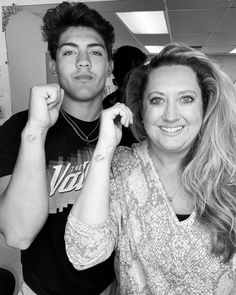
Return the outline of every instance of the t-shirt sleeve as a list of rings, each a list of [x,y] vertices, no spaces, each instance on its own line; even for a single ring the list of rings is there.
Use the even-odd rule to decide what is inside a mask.
[[[27,119],[27,112],[25,111],[21,112],[14,115],[3,124],[0,128],[0,177],[6,176],[7,175],[11,175],[17,158],[20,144],[21,137],[21,133],[26,123]]]

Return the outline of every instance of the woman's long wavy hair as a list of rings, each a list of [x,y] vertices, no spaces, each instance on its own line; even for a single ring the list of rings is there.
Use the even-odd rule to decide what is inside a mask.
[[[189,151],[182,162],[182,178],[185,189],[193,196],[195,209],[199,222],[211,231],[212,241],[212,254],[218,256],[223,256],[225,262],[228,262],[236,251],[236,147],[236,93],[234,89],[233,84],[227,75],[222,72],[217,64],[203,53],[185,45],[173,43],[168,45],[146,65],[142,65],[131,73],[126,90],[126,103],[130,108],[134,115],[133,132],[137,139],[141,141],[148,138],[142,123],[142,110],[143,96],[147,83],[149,74],[152,70],[165,65],[183,65],[191,67],[196,74],[202,94],[203,106],[203,122],[199,134],[195,139]]]

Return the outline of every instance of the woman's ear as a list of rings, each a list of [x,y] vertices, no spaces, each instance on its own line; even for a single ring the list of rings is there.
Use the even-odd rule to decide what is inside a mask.
[[[57,77],[57,75],[56,64],[54,60],[50,60],[49,63],[49,69],[53,76],[56,77]]]

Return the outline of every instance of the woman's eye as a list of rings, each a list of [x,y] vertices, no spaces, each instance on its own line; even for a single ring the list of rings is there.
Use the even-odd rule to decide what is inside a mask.
[[[158,105],[163,104],[165,100],[163,99],[165,98],[159,97],[154,97],[150,99],[150,102],[153,104],[157,104]]]
[[[180,100],[182,103],[191,103],[194,99],[190,96],[183,96],[185,97],[181,97]]]

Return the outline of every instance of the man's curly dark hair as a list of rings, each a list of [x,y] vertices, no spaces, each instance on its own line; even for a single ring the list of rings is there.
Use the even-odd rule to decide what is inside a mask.
[[[100,34],[104,41],[108,54],[109,61],[112,57],[112,48],[115,40],[114,33],[114,29],[112,25],[107,21],[95,10],[90,8],[83,3],[66,2],[62,2],[62,3],[53,8],[49,9],[46,13],[43,18],[43,24],[41,28],[44,41],[48,42],[48,50],[50,53],[52,59],[56,61],[56,54],[58,47],[60,35],[65,32],[69,27],[77,26],[81,26],[88,27],[92,28]]]

